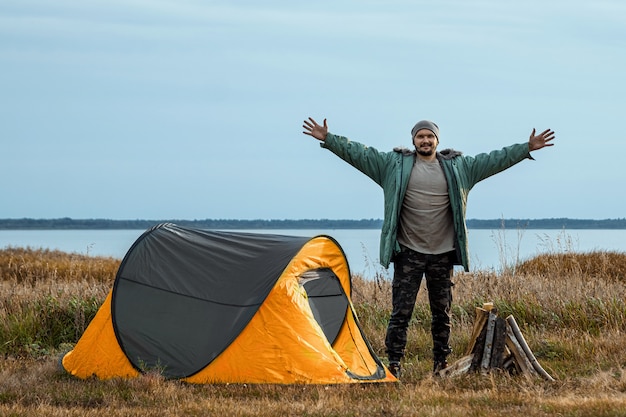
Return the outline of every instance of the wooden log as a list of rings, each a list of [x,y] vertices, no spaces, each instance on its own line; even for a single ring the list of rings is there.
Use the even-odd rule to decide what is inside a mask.
[[[495,324],[493,345],[492,350],[490,365],[491,368],[501,369],[503,368],[504,360],[507,355],[508,351],[505,340],[506,338],[506,321],[500,317],[497,317]]]
[[[478,337],[474,341],[473,345],[473,349],[470,353],[473,357],[472,362],[470,367],[470,371],[476,372],[481,368],[482,358],[484,351],[487,329],[486,325],[487,321],[484,321]]]
[[[485,371],[489,369],[491,361],[493,345],[496,323],[497,316],[494,312],[490,311],[486,327],[486,331],[484,347],[483,349],[481,363],[481,370]]]
[[[510,372],[514,369],[519,372],[519,368],[516,363],[514,357],[511,353],[511,356],[507,357],[504,361],[502,368]]]
[[[453,364],[439,371],[438,370],[438,375],[442,377],[449,377],[458,375],[463,374],[469,371],[472,361],[474,355],[470,354],[465,356],[461,358]]]
[[[476,307],[476,317],[474,323],[472,334],[466,352],[466,356],[472,354],[474,350],[475,345],[480,335],[483,330],[484,326],[487,321],[489,313],[488,311],[479,307]]]
[[[540,364],[530,349],[521,332],[513,316],[509,315],[506,320],[510,327],[513,333],[517,339],[521,347],[535,371],[545,379],[550,381],[554,381],[554,379]]]
[[[523,349],[519,343],[512,329],[508,322],[506,326],[507,332],[506,344],[512,353],[515,358],[515,362],[519,368],[522,374],[529,379],[534,375],[536,375],[536,372],[533,367],[526,355]]]
[[[487,311],[495,310],[495,308],[493,302],[485,302],[487,303],[483,303],[483,307],[482,308]]]

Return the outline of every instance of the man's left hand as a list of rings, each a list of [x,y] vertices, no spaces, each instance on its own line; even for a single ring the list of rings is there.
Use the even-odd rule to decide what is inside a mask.
[[[529,139],[529,151],[533,151],[541,149],[545,147],[551,146],[555,145],[551,141],[555,139],[555,132],[550,129],[548,129],[537,135],[536,134],[536,130],[533,128],[532,132]]]

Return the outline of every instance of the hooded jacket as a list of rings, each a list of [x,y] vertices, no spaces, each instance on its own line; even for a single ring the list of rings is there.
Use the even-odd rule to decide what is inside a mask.
[[[382,152],[358,142],[351,141],[345,137],[328,133],[321,146],[329,150],[365,174],[382,187],[384,195],[384,216],[380,239],[380,263],[387,269],[393,258],[401,249],[397,239],[397,232],[402,204],[408,184],[410,175],[416,156],[416,151],[403,148],[395,148],[390,152]],[[469,259],[468,236],[465,218],[468,194],[475,184],[526,159],[533,159],[529,152],[528,143],[520,143],[487,153],[482,153],[473,157],[462,155],[460,152],[448,149],[437,152],[436,156],[442,167],[448,186],[448,192],[452,213],[455,235],[456,264],[464,267],[465,271],[469,272]]]

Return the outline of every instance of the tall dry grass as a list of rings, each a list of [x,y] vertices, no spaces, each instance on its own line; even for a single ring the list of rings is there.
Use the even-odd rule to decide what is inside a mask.
[[[131,380],[78,380],[57,371],[57,360],[60,353],[76,342],[111,288],[120,260],[83,256],[52,251],[10,248],[0,253],[0,415],[140,415],[225,415],[248,416],[299,415],[318,416],[339,415],[436,415],[457,416],[480,415],[526,415],[617,416],[626,414],[626,254],[601,252],[540,255],[503,272],[455,273],[452,338],[453,360],[463,355],[471,332],[475,307],[493,301],[501,315],[513,314],[539,361],[558,382],[532,381],[496,372],[488,375],[470,375],[449,379],[434,379],[430,373],[430,316],[425,288],[421,289],[410,329],[402,383],[340,386],[315,386],[225,385],[193,386],[166,380],[153,372]],[[390,307],[390,281],[384,274],[375,273],[373,277],[354,277],[353,301],[363,329],[376,352],[384,358],[384,335]]]
[[[112,285],[119,263],[117,259],[63,253],[59,251],[35,250],[20,248],[8,248],[0,252],[0,354],[20,357],[47,354],[67,343],[73,343],[80,337],[104,300]]]

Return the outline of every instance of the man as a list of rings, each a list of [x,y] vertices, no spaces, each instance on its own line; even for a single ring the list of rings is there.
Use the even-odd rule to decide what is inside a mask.
[[[380,242],[380,262],[386,268],[394,261],[394,275],[392,285],[392,310],[385,341],[390,370],[395,376],[400,377],[400,362],[403,357],[406,344],[408,323],[412,315],[421,280],[425,275],[432,317],[433,369],[434,374],[448,366],[447,357],[452,351],[449,345],[450,327],[450,309],[452,301],[452,273],[454,265],[461,265],[469,272],[469,256],[465,218],[468,193],[476,183],[508,168],[527,158],[532,159],[529,152],[553,145],[554,132],[548,129],[539,134],[533,129],[528,142],[512,145],[499,150],[470,157],[449,149],[437,152],[440,137],[438,125],[429,120],[418,121],[411,132],[414,149],[396,148],[390,152],[383,152],[329,132],[326,118],[320,126],[314,119],[310,118],[303,123],[303,133],[322,141],[321,146],[329,150],[368,176],[384,189],[384,216]]]

